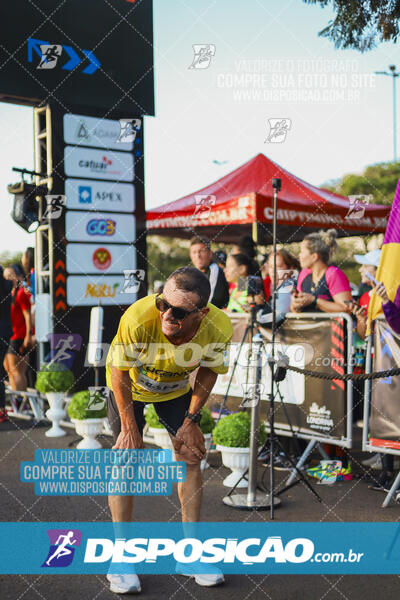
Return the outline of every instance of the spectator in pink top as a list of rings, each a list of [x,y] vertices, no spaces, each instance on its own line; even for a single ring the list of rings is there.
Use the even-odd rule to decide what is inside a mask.
[[[298,278],[296,291],[292,294],[291,307],[292,312],[348,312],[349,310],[344,301],[352,301],[350,284],[347,277],[343,271],[337,267],[328,264],[337,246],[336,240],[337,234],[336,230],[332,229],[326,232],[314,233],[307,235],[302,242],[299,258],[302,269]]]

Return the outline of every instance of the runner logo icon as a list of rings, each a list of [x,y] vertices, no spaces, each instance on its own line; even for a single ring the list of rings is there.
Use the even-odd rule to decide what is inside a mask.
[[[80,546],[82,539],[82,531],[75,529],[52,529],[47,531],[50,542],[50,546],[48,554],[44,562],[41,566],[44,567],[67,567],[72,563],[76,547]]]
[[[53,69],[56,65],[59,57],[61,56],[63,48],[62,45],[52,44],[41,44],[40,49],[42,54],[40,62],[36,68],[39,69]]]

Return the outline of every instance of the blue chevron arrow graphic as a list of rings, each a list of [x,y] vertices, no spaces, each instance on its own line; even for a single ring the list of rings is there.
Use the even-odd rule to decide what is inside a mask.
[[[73,47],[66,45],[62,45],[69,58],[68,62],[63,65],[62,69],[64,70],[71,71],[81,63],[83,59],[76,52]],[[39,45],[49,45],[50,42],[33,38],[28,38],[28,62],[33,62],[33,54],[35,53],[42,59],[42,53]],[[90,63],[82,72],[90,75],[97,71],[100,67],[101,63],[92,51],[86,50],[81,50]]]
[[[40,45],[49,45],[49,42],[33,38],[28,38],[27,43],[28,41],[28,62],[32,62],[33,60],[33,52],[37,52],[36,53],[40,58],[42,58],[42,53],[40,47]]]
[[[92,51],[86,50],[83,49],[82,51],[88,59],[90,63],[82,72],[86,74],[93,74],[101,65],[101,64],[97,58],[93,53]]]
[[[70,58],[70,59],[67,63],[63,65],[62,69],[66,70],[71,71],[77,66],[81,63],[81,59],[74,49],[70,46],[66,45],[63,45],[63,48],[67,53]]]

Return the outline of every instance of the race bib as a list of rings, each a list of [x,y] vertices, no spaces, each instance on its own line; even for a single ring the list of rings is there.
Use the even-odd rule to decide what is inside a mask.
[[[140,372],[137,380],[134,384],[148,391],[156,393],[169,393],[178,390],[185,389],[189,382],[189,378],[182,379],[177,381],[170,382],[158,381],[151,378]]]

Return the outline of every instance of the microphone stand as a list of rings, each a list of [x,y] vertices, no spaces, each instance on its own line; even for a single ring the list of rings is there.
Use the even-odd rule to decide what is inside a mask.
[[[264,510],[268,508],[271,502],[277,506],[281,504],[281,500],[277,497],[272,497],[261,490],[261,494],[257,494],[257,473],[258,445],[260,422],[260,408],[262,372],[263,337],[258,330],[258,326],[256,318],[256,314],[259,307],[253,302],[251,305],[251,322],[250,329],[251,333],[252,353],[254,349],[255,360],[254,373],[253,379],[254,387],[251,410],[250,453],[248,475],[248,489],[247,494],[243,493],[232,494],[239,482],[247,474],[247,470],[235,485],[223,499],[223,503],[233,508],[252,510]]]
[[[270,359],[268,360],[271,371],[270,406],[269,422],[270,424],[270,496],[273,501],[275,485],[274,463],[273,459],[274,455],[274,442],[275,438],[274,425],[274,382],[275,360],[275,347],[276,325],[276,283],[277,279],[276,262],[276,246],[277,212],[277,195],[281,188],[281,179],[274,178],[272,184],[274,190],[273,211],[273,266],[274,288],[272,296],[272,337],[271,341],[272,347],[272,353]],[[272,501],[270,505],[270,518],[274,520],[274,502]]]
[[[259,330],[256,317],[257,307],[253,301],[251,305],[251,323],[250,328],[255,357],[255,366],[253,382],[255,384],[251,412],[250,451],[249,467],[228,494],[223,499],[223,503],[234,508],[253,510],[261,510],[270,507],[270,519],[274,520],[274,509],[282,503],[278,496],[301,481],[315,496],[321,502],[321,498],[306,479],[293,460],[285,451],[275,433],[274,413],[275,409],[275,382],[281,380],[279,371],[282,366],[275,369],[276,307],[276,286],[272,294],[272,336],[271,341],[272,349],[268,361],[271,372],[271,382],[269,398],[270,405],[269,410],[269,422],[270,434],[269,439],[270,461],[270,492],[257,496],[257,472],[258,444],[260,417],[260,388],[262,377],[262,361],[263,337]],[[275,494],[274,453],[275,447],[279,447],[291,464],[300,479],[288,485]],[[277,217],[277,195],[281,188],[281,179],[273,177],[272,184],[274,191],[273,214],[273,265],[274,287],[277,280],[276,259]],[[232,494],[240,481],[246,476],[248,471],[248,494]],[[256,329],[256,335],[252,335]]]

